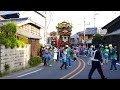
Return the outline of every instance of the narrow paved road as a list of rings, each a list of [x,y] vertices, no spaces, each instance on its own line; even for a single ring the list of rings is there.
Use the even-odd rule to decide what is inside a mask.
[[[18,72],[12,74],[8,76],[3,77],[0,79],[88,79],[88,74],[91,68],[91,65],[87,65],[88,58],[83,56],[80,56],[80,57],[77,62],[72,62],[72,67],[68,67],[67,71],[66,69],[61,70],[60,67],[60,65],[63,63],[57,62],[59,63],[54,63],[52,67],[46,66],[39,66],[32,68],[31,69]],[[103,71],[105,76],[109,79],[120,79],[120,65],[117,65],[118,70],[116,71],[110,71],[109,69],[111,64],[109,61],[109,63],[102,66]],[[97,70],[93,73],[93,74],[92,78],[95,79],[101,79],[99,74]]]
[[[3,77],[2,79],[68,79],[68,78],[70,79],[74,77],[75,76],[74,74],[78,75],[76,73],[83,67],[81,67],[83,63],[83,61],[79,60],[75,62],[72,62],[72,67],[68,67],[68,68],[67,70],[63,68],[63,70],[60,69],[60,65],[62,64],[61,62],[55,63],[54,63],[52,67],[46,66],[38,66],[32,69],[23,71],[21,72],[15,73],[11,75]],[[66,78],[66,77],[63,76],[68,76],[69,73],[70,76]]]

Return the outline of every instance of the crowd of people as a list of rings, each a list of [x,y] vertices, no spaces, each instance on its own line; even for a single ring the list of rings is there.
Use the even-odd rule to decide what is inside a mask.
[[[112,44],[107,45],[109,46],[105,45],[106,46],[101,45],[99,48],[102,58],[102,60],[103,60],[101,64],[104,65],[102,64],[107,64],[109,60],[110,62],[111,60],[111,66],[110,70],[114,69],[113,68],[114,65],[115,70],[117,70],[116,65],[117,60],[118,62],[118,57],[116,47],[117,46],[113,47]],[[94,46],[92,44],[88,50],[88,56],[89,58],[88,65],[91,65],[92,63],[92,58],[93,60],[92,54],[95,50]]]
[[[88,50],[88,54],[89,58],[88,65],[92,65],[92,67],[89,73],[88,78],[91,79],[92,75],[96,68],[98,70],[99,74],[100,74],[102,79],[106,79],[104,75],[103,76],[103,72],[101,66],[101,65],[106,64],[109,62],[107,61],[111,61],[110,71],[111,70],[113,70],[113,66],[114,66],[114,70],[117,70],[116,63],[117,62],[119,57],[118,56],[117,50],[116,49],[116,45],[114,48],[111,43],[110,45],[109,43],[109,46],[105,45],[107,46],[100,45],[102,46],[98,45],[94,45],[96,46],[91,45],[91,46]]]
[[[60,67],[62,70],[62,68],[65,64],[65,69],[67,69],[67,67],[72,67],[72,62],[76,61],[79,54],[79,52],[78,47],[71,47],[67,45],[64,47],[62,47],[58,49],[58,48],[53,46],[51,47],[42,47],[40,50],[40,57],[42,57],[42,61],[44,64],[44,66],[52,66],[52,63],[60,62],[63,63]]]
[[[116,51],[116,46],[114,47],[113,48],[112,44],[107,45],[109,46],[105,45],[99,45],[99,47],[96,45],[91,45],[89,48],[88,46],[80,45],[77,47],[71,46],[73,47],[71,47],[67,45],[64,47],[60,47],[58,50],[58,48],[53,46],[49,47],[45,47],[41,48],[40,53],[41,58],[42,56],[42,61],[44,64],[44,66],[52,66],[53,63],[61,62],[62,64],[60,66],[61,71],[63,68],[68,69],[68,67],[72,67],[72,62],[74,62],[78,59],[77,58],[81,56],[81,55],[89,58],[87,63],[88,65],[92,65],[92,67],[89,73],[88,77],[90,80],[93,73],[96,70],[94,69],[98,69],[98,71],[101,76],[101,78],[103,78],[104,80],[105,76],[103,74],[101,67],[101,65],[106,64],[110,61],[111,61],[111,65],[110,70],[113,70],[113,66],[114,66],[114,70],[117,70],[116,63],[118,59],[117,50]]]

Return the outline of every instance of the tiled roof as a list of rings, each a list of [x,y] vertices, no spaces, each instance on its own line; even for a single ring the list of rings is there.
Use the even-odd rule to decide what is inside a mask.
[[[4,15],[15,14],[19,13],[21,11],[0,11],[0,16]]]
[[[36,26],[41,28],[42,26],[37,23],[36,23],[27,17],[23,18],[14,18],[8,19],[0,20],[0,24],[4,24],[11,21],[17,24],[22,25],[25,23],[32,23],[32,24],[36,25]],[[28,22],[27,21],[28,19]]]
[[[89,35],[93,35],[97,33],[97,28],[86,28],[85,33],[85,34]],[[84,31],[82,31],[77,34],[82,35],[84,34]]]
[[[23,22],[27,21],[29,18],[12,18],[10,19],[0,20],[0,24],[4,24],[10,21],[15,22],[13,23],[19,24],[23,23],[24,24]],[[26,32],[22,30],[23,31],[17,30],[17,34],[18,33],[22,35],[27,36],[29,38],[41,39],[39,38],[41,37],[38,37],[30,33]],[[32,24],[34,24],[39,27],[41,26],[39,26],[34,23]],[[32,22],[31,21],[31,23],[32,23]]]
[[[17,22],[24,21],[28,19],[28,17],[24,18],[14,18],[8,19],[0,20],[0,23],[5,23],[9,21]]]
[[[78,34],[75,34],[70,37],[71,38],[79,38]]]

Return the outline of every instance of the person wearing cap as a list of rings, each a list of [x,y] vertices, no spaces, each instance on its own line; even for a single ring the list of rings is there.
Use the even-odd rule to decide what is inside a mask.
[[[116,52],[111,43],[109,46],[110,50],[110,54],[111,64],[110,70],[114,69],[113,68],[113,65],[116,71],[117,69],[116,64],[117,56]]]
[[[101,64],[103,60],[102,59],[101,53],[99,49],[99,45],[95,45],[95,50],[93,54],[92,65],[92,67],[89,73],[88,78],[88,79],[92,79],[92,75],[95,70],[97,69],[99,73],[100,74],[102,79],[106,79],[104,75],[103,74],[102,67],[101,69]]]
[[[69,67],[73,67],[71,65],[71,61],[70,57],[71,49],[68,45],[66,45],[66,49],[65,50],[67,58],[67,66]]]
[[[93,50],[93,46],[92,44],[88,50],[88,54],[89,60],[88,61],[88,65],[92,65],[91,56],[92,58],[91,54]]]
[[[107,63],[106,64],[108,63],[109,51],[108,46],[105,46],[105,50],[103,52],[103,63]]]

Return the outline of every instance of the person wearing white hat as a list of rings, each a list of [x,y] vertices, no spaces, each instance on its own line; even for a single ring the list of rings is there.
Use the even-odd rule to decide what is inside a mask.
[[[92,58],[91,54],[93,51],[93,46],[92,44],[88,50],[88,56],[89,58],[88,65],[92,65],[92,63],[91,56]]]
[[[109,47],[112,47],[112,44],[109,44]]]
[[[109,51],[108,46],[105,46],[105,50],[103,52],[103,63],[108,63]]]

